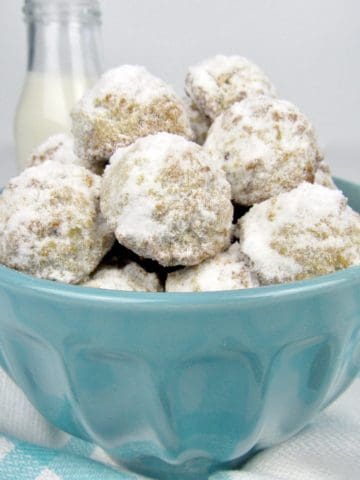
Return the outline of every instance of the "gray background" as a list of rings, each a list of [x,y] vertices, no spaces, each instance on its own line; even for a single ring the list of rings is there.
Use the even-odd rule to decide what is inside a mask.
[[[334,173],[360,182],[360,170],[358,164],[360,149],[360,2],[355,0],[114,0],[103,0],[103,36],[106,68],[126,62],[144,64],[154,73],[172,83],[181,93],[186,66],[216,53],[239,53],[257,62],[269,75],[277,87],[280,96],[296,103],[310,118],[316,126],[321,143]],[[24,76],[25,60],[25,30],[21,13],[22,0],[2,0],[0,22],[0,64],[2,73],[0,95],[0,181],[4,181],[15,172],[12,139],[13,115]]]

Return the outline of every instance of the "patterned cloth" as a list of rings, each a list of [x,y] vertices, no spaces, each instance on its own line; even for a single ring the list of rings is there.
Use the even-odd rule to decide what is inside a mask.
[[[140,480],[145,478],[127,471],[114,463],[103,450],[96,446],[61,432],[48,424],[26,399],[22,393],[0,369],[0,480]],[[319,416],[313,424],[288,442],[258,454],[239,472],[220,472],[212,476],[211,480],[360,480],[360,380],[356,380],[352,387],[332,406]]]

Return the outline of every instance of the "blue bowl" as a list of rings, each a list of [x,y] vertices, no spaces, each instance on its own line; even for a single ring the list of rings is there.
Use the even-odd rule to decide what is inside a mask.
[[[342,393],[360,370],[360,268],[356,267],[330,275],[291,284],[229,292],[177,294],[124,293],[83,288],[40,280],[0,266],[0,363],[23,390],[34,405],[47,419],[62,430],[100,445],[112,456],[135,471],[164,479],[206,478],[213,470],[236,466],[258,450],[281,442],[298,432],[321,410]],[[339,180],[339,185],[349,197],[351,205],[360,212],[360,186]]]

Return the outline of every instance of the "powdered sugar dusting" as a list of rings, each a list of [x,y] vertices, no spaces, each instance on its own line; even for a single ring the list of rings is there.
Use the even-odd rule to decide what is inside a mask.
[[[231,56],[217,55],[195,66],[189,68],[185,84],[185,90],[200,110],[212,119],[214,119],[221,113],[236,102],[240,102],[246,98],[259,95],[276,96],[276,91],[270,81],[261,69],[244,57],[238,56]]]
[[[36,166],[48,160],[53,160],[63,164],[68,163],[80,164],[80,161],[74,152],[73,138],[69,135],[65,134],[58,134],[49,137],[49,138],[35,149],[29,159],[29,164],[26,166]]]
[[[107,72],[102,76],[92,90],[88,91],[74,109],[72,114],[76,153],[89,165],[109,159],[118,147],[130,145],[138,138],[163,131],[181,135],[191,138],[192,133],[184,106],[171,87],[161,80],[151,74],[143,67],[132,65],[125,65]]]
[[[147,272],[135,262],[132,262],[122,268],[111,266],[104,266],[97,270],[91,278],[91,279],[81,285],[88,287],[112,290],[129,291],[158,292],[162,290],[159,280],[156,274]]]
[[[230,187],[223,173],[210,167],[206,156],[199,146],[181,137],[165,133],[140,139],[134,144],[116,152],[105,172],[101,198],[101,209],[113,229],[119,242],[141,256],[154,259],[164,266],[185,265],[194,265],[225,249],[229,245],[233,209],[230,200]]]
[[[241,251],[240,245],[237,241],[226,251],[221,253],[197,266],[187,268],[175,272],[168,275],[166,286],[166,292],[185,292],[208,291],[235,290],[240,289],[257,287],[259,284],[255,274],[250,269],[249,263]]]
[[[101,179],[84,168],[73,164],[61,164],[55,161],[46,161],[39,166],[28,168],[19,176],[10,181],[0,198],[0,222],[2,226],[0,237],[0,260],[5,265],[39,277],[70,283],[76,283],[87,277],[97,266],[101,259],[110,248],[113,242],[113,236],[99,211],[99,199]]]
[[[173,89],[163,81],[149,73],[145,67],[136,65],[123,65],[120,67],[109,70],[103,74],[101,78],[83,99],[84,107],[88,106],[90,110],[98,99],[109,95],[113,95],[121,97],[125,96],[129,99],[136,101],[142,104],[151,104],[155,98],[157,98],[164,94],[169,94],[176,95]]]
[[[64,133],[61,133],[56,135],[51,136],[34,150],[29,158],[29,162],[27,166],[36,166],[41,164],[48,160],[55,161],[64,164],[73,164],[87,167],[86,163],[77,156],[74,151],[74,140],[72,136]],[[100,163],[96,165],[89,165],[89,169],[91,170],[96,174],[102,174],[105,167],[105,165]]]
[[[200,145],[204,144],[210,127],[212,122],[212,120],[202,112],[198,108],[195,104],[189,97],[184,97],[184,103],[190,123],[192,130],[194,134],[194,140]]]
[[[318,163],[315,175],[314,183],[319,184],[328,188],[333,189],[337,189],[337,188],[332,178],[332,175],[331,170],[328,164],[323,160]]]
[[[242,250],[252,261],[263,284],[279,283],[308,278],[333,272],[341,269],[360,264],[360,216],[347,205],[346,199],[340,191],[304,182],[295,189],[254,206],[246,215],[239,220],[237,233],[239,237]]]
[[[265,200],[282,192],[291,190],[304,181],[313,182],[319,154],[315,132],[309,121],[294,105],[286,101],[259,96],[247,99],[240,103],[235,104],[215,120],[209,132],[204,148],[215,164],[222,166],[232,187],[232,197],[235,202],[244,205],[250,205]]]

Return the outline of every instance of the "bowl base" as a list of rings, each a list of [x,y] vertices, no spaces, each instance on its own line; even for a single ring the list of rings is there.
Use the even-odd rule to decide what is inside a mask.
[[[214,463],[214,459],[202,457],[197,458],[178,464],[170,464],[160,460],[159,458],[148,456],[137,457],[135,461],[121,461],[121,465],[134,473],[158,480],[208,480],[210,476],[220,471],[225,471],[238,470],[251,458],[259,451],[254,449],[244,456],[232,461],[224,463]],[[113,451],[110,455],[115,461],[120,461]]]

